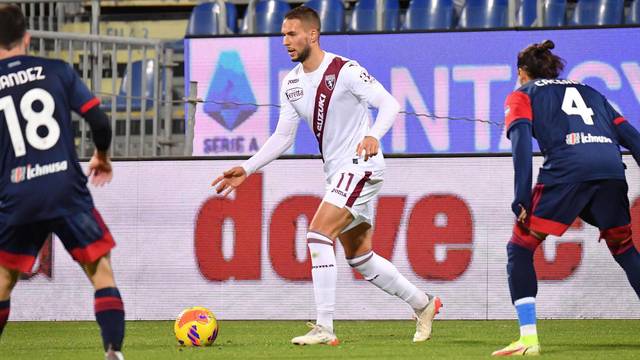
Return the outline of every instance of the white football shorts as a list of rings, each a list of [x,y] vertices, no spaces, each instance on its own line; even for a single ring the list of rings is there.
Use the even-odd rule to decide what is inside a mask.
[[[373,200],[382,189],[384,170],[379,170],[367,171],[359,169],[355,166],[348,166],[337,172],[330,180],[326,187],[326,191],[323,201],[330,203],[340,208],[347,208],[355,219],[341,232],[345,232],[364,222],[371,225],[375,211],[373,204]]]

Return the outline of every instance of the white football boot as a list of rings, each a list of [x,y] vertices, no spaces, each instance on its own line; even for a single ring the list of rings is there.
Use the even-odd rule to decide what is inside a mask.
[[[430,339],[432,330],[432,325],[434,318],[439,312],[442,305],[440,298],[427,294],[429,298],[429,302],[425,308],[421,310],[416,312],[416,331],[413,338],[413,342],[421,342]]]
[[[339,341],[335,334],[327,328],[321,325],[317,325],[309,322],[308,321],[307,326],[312,329],[305,335],[296,337],[291,340],[292,343],[296,345],[306,345],[325,344],[333,346],[337,346],[339,343]]]
[[[124,356],[123,356],[122,352],[118,351],[114,351],[110,349],[109,351],[105,353],[105,360],[124,360]]]

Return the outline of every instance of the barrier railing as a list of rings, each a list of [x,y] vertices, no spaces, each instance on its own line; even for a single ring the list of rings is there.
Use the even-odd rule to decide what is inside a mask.
[[[79,16],[84,15],[84,8],[81,0],[12,0],[6,2],[14,3],[20,6],[26,17],[29,29],[47,31],[57,31],[61,29],[63,24],[69,20],[73,21]],[[1,3],[6,1],[0,1]]]
[[[103,109],[109,113],[114,134],[111,150],[112,156],[121,157],[169,156],[176,153],[182,155],[183,151],[172,150],[176,145],[182,146],[183,141],[176,141],[172,135],[172,118],[181,118],[180,114],[174,116],[174,108],[179,111],[182,107],[172,102],[173,68],[173,50],[165,47],[163,41],[157,40],[39,31],[30,31],[33,38],[31,52],[39,56],[62,59],[72,64],[79,72],[82,78],[96,95],[100,97]],[[83,121],[77,121],[77,148],[79,157],[85,157],[91,154],[92,147],[87,124]]]

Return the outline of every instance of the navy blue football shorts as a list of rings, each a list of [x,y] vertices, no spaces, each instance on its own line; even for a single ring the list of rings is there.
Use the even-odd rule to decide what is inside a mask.
[[[59,237],[67,251],[71,254],[74,260],[82,264],[92,263],[110,252],[115,243],[110,232],[99,213],[96,209],[78,212],[72,215],[17,226],[0,223],[0,265],[6,268],[26,273],[31,271],[38,254],[49,234],[54,233]]]
[[[576,183],[556,184],[552,185],[536,184],[532,196],[532,211],[525,225],[528,229],[542,233],[560,236],[570,227],[577,217],[603,231],[630,225],[630,213],[628,195],[628,186],[625,180],[606,179]]]

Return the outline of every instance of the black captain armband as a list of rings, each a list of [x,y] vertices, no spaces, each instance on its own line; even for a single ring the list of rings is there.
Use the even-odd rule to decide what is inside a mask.
[[[101,110],[99,106],[94,106],[82,115],[89,124],[94,144],[99,151],[105,151],[109,149],[112,136],[112,131],[109,119],[105,113]]]

